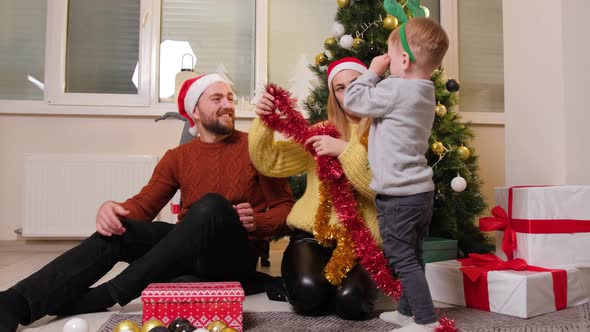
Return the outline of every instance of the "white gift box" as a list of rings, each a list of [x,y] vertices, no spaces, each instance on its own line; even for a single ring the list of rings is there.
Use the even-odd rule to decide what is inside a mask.
[[[513,187],[512,208],[512,219],[530,224],[516,228],[516,249],[514,253],[514,258],[523,258],[528,264],[548,268],[577,267],[590,267],[590,186],[549,186],[545,187]],[[495,188],[495,200],[508,214],[509,188]],[[496,254],[505,260],[506,256],[502,250],[504,231],[497,231],[496,236]],[[582,225],[583,231],[574,233],[568,225],[573,222],[578,224],[578,229]],[[548,226],[549,230],[545,230]]]
[[[487,283],[489,307],[489,311],[524,318],[528,318],[556,311],[552,274],[548,272],[510,271],[489,271],[487,275]],[[457,260],[427,263],[425,271],[431,295],[434,301],[461,306],[466,306],[465,294],[463,280],[463,273],[460,269],[461,265]],[[590,268],[567,268],[567,307],[580,305],[590,301]]]

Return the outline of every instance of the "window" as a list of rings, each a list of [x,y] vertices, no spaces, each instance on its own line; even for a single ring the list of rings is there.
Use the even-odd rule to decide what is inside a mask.
[[[461,83],[460,98],[460,106],[461,112],[504,112],[503,42],[502,0],[488,0],[486,1],[458,1],[459,73],[459,79]]]
[[[504,125],[503,106],[504,102],[503,63],[503,37],[502,0],[476,1],[440,0],[440,9],[441,23],[449,35],[450,46],[443,63],[448,78],[458,78],[460,82],[459,101],[458,109],[462,114],[465,121],[470,121],[474,123]]]
[[[228,77],[233,83],[234,92],[239,96],[252,96],[254,91],[256,78],[255,71],[256,58],[255,54],[256,0],[195,0],[191,1],[181,0],[162,0],[161,19],[160,70],[159,93],[160,101],[174,101],[174,77],[181,68],[183,56],[187,53],[191,55],[184,57],[184,68],[190,68],[193,62],[196,74],[218,72]]]
[[[30,0],[0,0],[0,100],[43,100],[43,92],[45,52],[45,20],[47,8],[46,1]]]
[[[52,105],[119,106],[149,106],[151,50],[152,21],[150,17],[154,0],[103,0],[99,1],[85,0],[48,0],[48,14],[47,35],[53,38],[46,51],[47,75],[47,101]]]
[[[266,82],[267,14],[268,0],[193,0],[74,0],[0,0],[0,58],[0,109],[1,113],[50,114],[144,115],[157,115],[174,110],[174,77],[181,68],[182,56],[186,53],[193,54],[196,73],[222,72],[232,81],[234,90],[245,98],[238,99],[237,117],[254,117],[248,102],[253,95],[257,81]],[[185,57],[185,67],[190,67],[190,57]],[[50,39],[45,43],[45,35]]]
[[[139,57],[140,0],[76,0],[68,2],[66,54],[66,71],[65,92],[70,93],[132,94],[138,94],[137,82],[133,77]]]

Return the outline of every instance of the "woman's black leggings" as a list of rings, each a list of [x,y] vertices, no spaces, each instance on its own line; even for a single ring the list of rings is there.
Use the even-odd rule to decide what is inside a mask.
[[[324,276],[324,269],[333,252],[334,248],[328,248],[321,245],[314,239],[312,234],[298,230],[296,230],[290,238],[290,242],[284,253],[281,268],[288,300],[298,314],[307,315],[325,315],[335,313],[342,318],[352,320],[361,320],[369,318],[372,312],[377,295],[377,289],[373,281],[365,270],[358,264],[350,271],[339,287],[330,284]]]

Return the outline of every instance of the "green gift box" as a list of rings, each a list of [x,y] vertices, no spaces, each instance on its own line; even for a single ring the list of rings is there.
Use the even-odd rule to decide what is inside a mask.
[[[423,250],[424,248],[423,258],[425,263],[435,262],[440,261],[453,260],[457,258],[457,240],[454,240],[436,237],[425,237],[424,243]]]

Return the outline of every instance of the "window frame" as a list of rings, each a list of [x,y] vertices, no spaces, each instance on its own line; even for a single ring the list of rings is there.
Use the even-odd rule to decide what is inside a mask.
[[[458,5],[458,0],[440,0],[440,18],[441,24],[448,34],[450,45],[443,62],[443,67],[448,78],[460,78],[459,65],[459,35],[458,24],[459,20]],[[505,125],[505,119],[504,112],[460,112],[460,102],[456,107],[465,121],[469,121],[474,124],[497,125]]]
[[[69,93],[64,91],[65,83],[67,28],[67,18],[68,0],[47,0],[46,42],[44,63],[45,67],[45,87],[43,100],[0,100],[0,114],[74,115],[139,116],[161,116],[164,112],[176,111],[176,103],[159,102],[159,67],[160,23],[162,0],[141,0],[140,41],[139,53],[140,57],[138,72],[139,86],[138,95],[118,94]],[[268,0],[255,0],[255,61],[254,84],[267,81],[268,15]],[[236,109],[236,118],[252,118],[256,116],[251,105],[246,105],[245,109]]]
[[[151,38],[153,22],[152,15],[152,0],[140,0],[140,15],[138,77],[138,94],[81,93],[65,92],[66,80],[67,27],[68,23],[68,4],[70,0],[48,0],[47,31],[47,37],[51,38],[47,44],[45,56],[45,79],[46,83],[45,98],[48,104],[53,105],[100,106],[149,106],[150,79],[148,74],[151,66]]]

